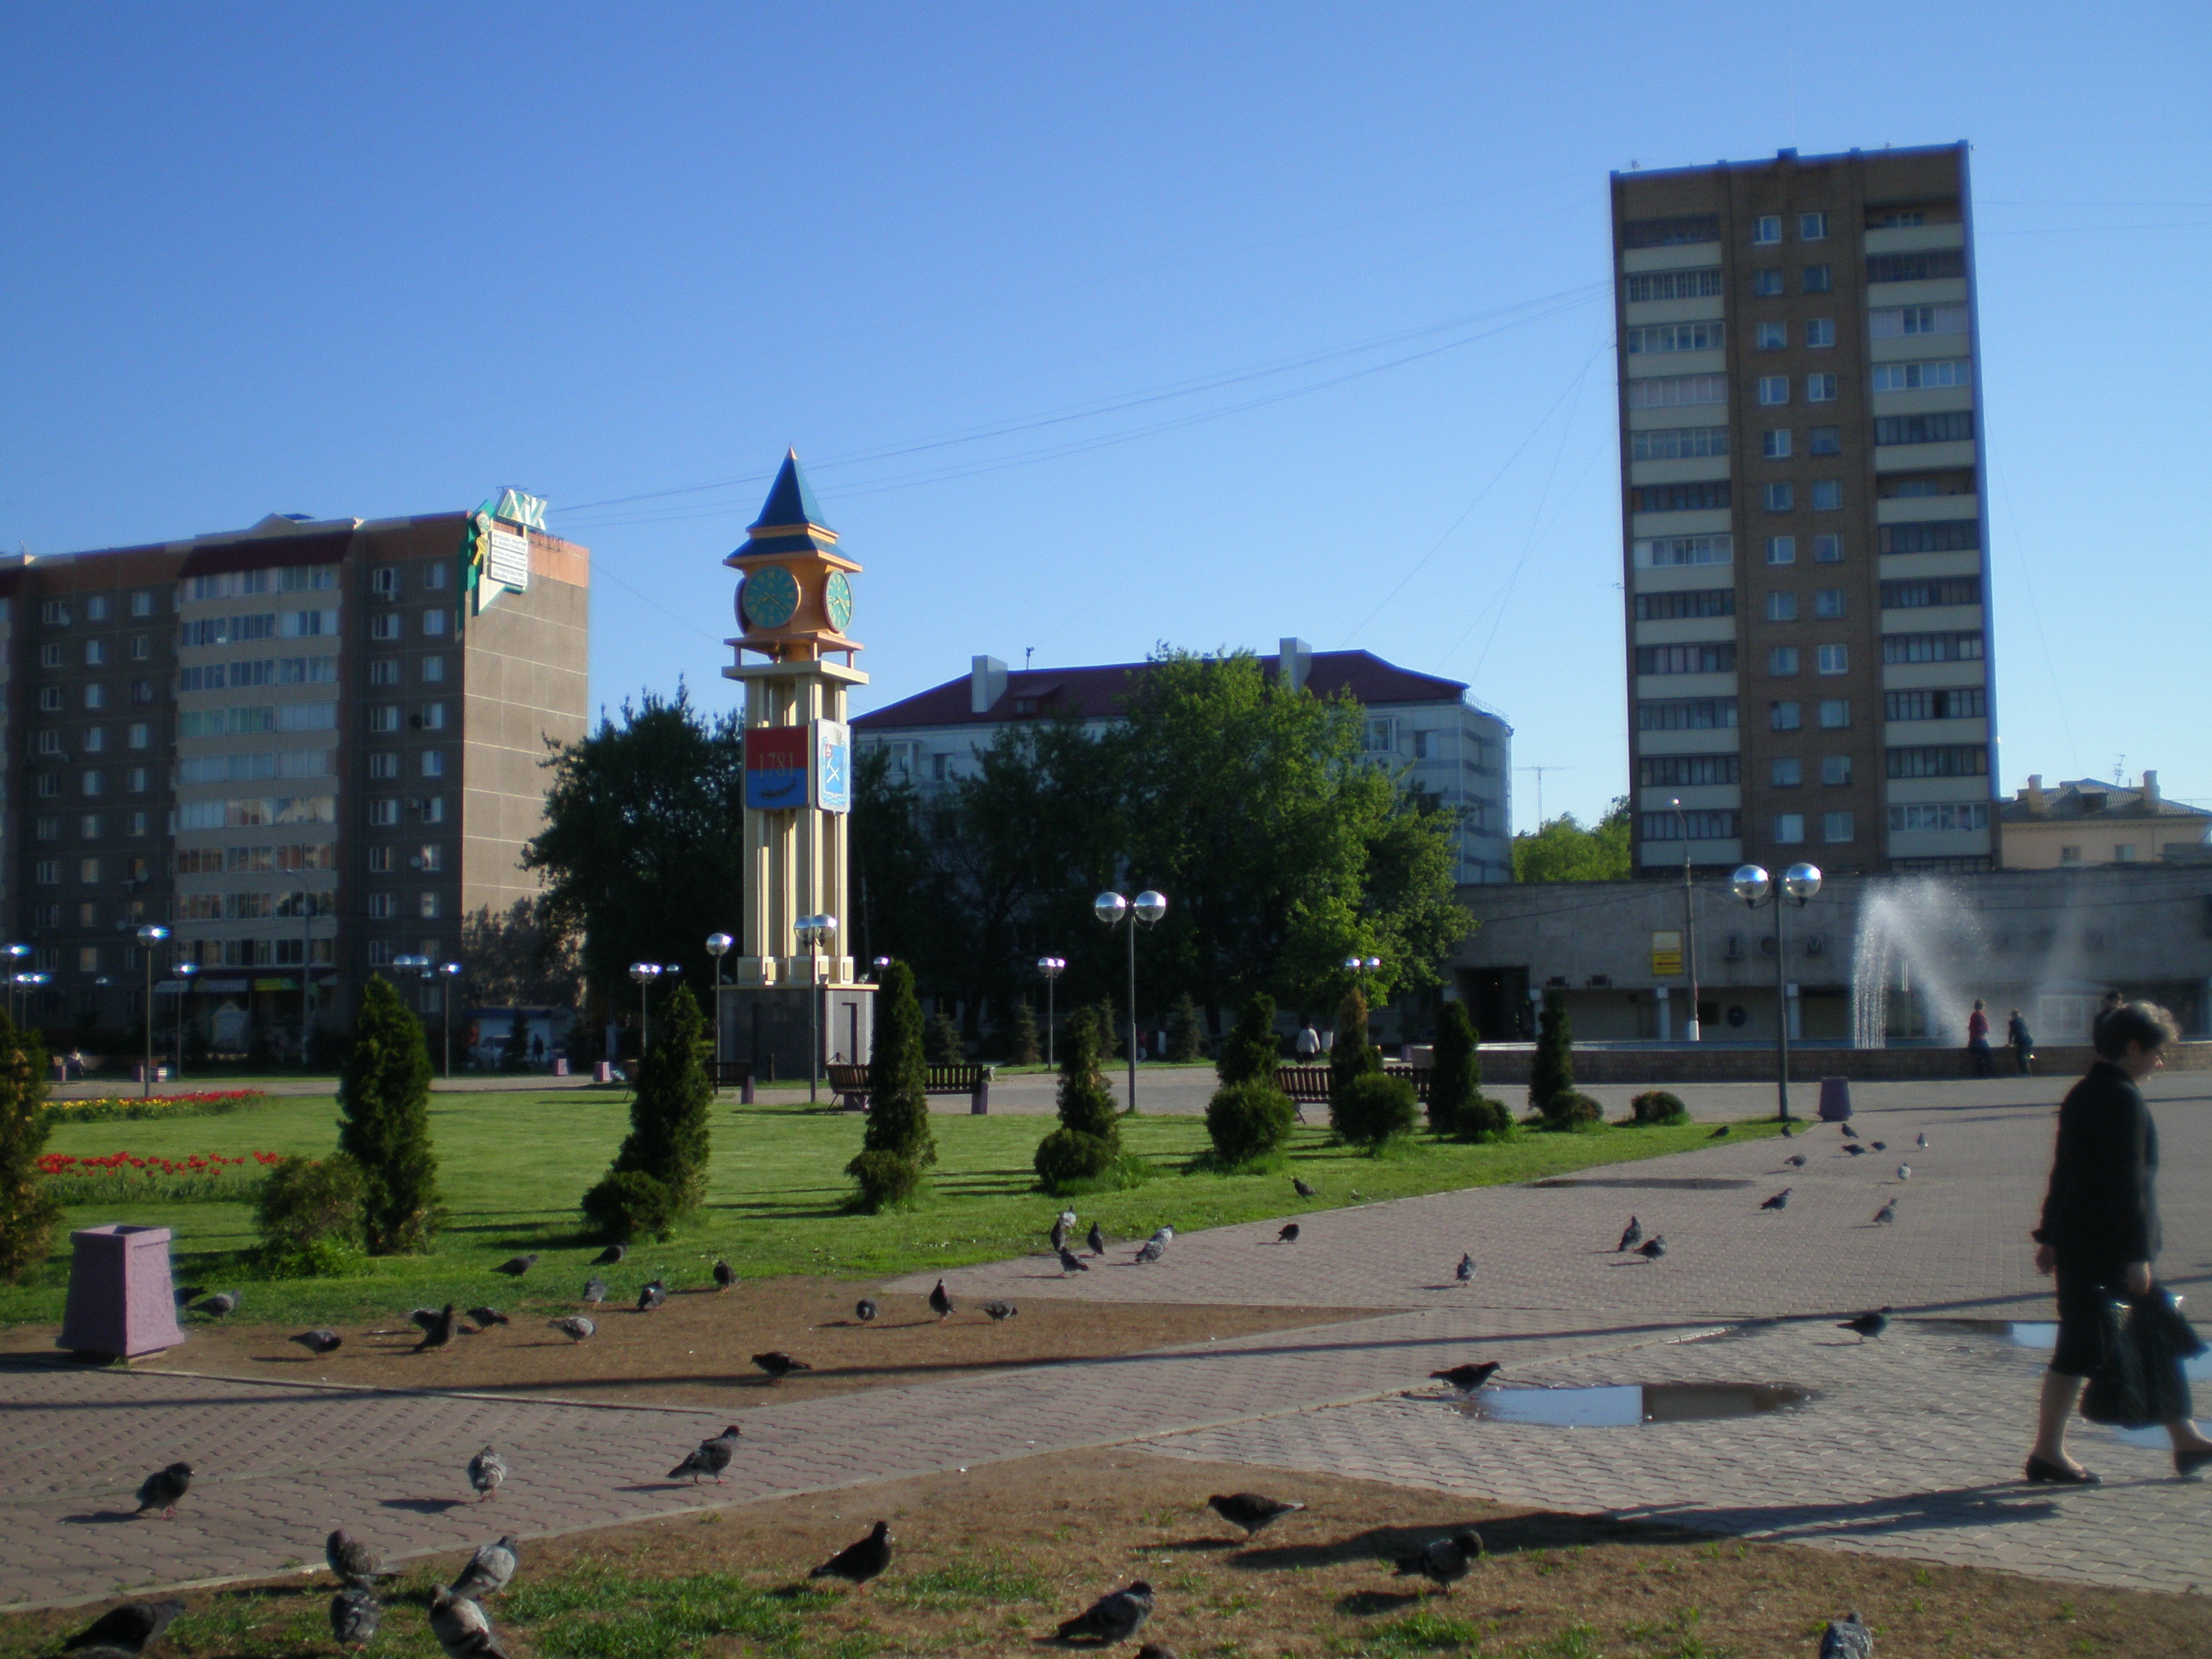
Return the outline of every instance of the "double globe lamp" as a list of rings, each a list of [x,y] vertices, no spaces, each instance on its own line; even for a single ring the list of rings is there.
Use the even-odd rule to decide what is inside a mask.
[[[1766,868],[1752,863],[1741,866],[1733,873],[1730,884],[1734,894],[1753,910],[1771,899],[1774,913],[1778,1115],[1785,1122],[1790,1119],[1789,1096],[1789,1036],[1787,966],[1784,946],[1785,897],[1801,908],[1820,890],[1824,878],[1819,867],[1801,861],[1784,872],[1778,890]]]

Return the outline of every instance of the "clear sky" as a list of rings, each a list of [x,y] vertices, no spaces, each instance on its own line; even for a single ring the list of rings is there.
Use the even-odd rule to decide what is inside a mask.
[[[0,546],[50,553],[244,526],[270,510],[366,517],[465,508],[505,483],[550,498],[550,525],[594,550],[592,696],[608,705],[648,686],[726,706],[732,549],[788,442],[855,558],[869,707],[963,672],[975,653],[1046,664],[1138,659],[1157,642],[1269,649],[1285,634],[1462,679],[1516,727],[1516,764],[1544,767],[1544,810],[1593,815],[1625,787],[1617,459],[1607,293],[1607,171],[1967,138],[1975,147],[2002,782],[2158,767],[2168,793],[2212,803],[2206,390],[2212,368],[2212,7],[2175,4],[1504,5],[109,6],[15,3],[0,21]],[[1533,820],[1535,775],[1521,772],[1516,820]]]

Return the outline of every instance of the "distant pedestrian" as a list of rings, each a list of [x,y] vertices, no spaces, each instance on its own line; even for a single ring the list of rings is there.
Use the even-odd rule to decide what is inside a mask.
[[[1967,1024],[1967,1048],[1972,1058],[1974,1076],[1985,1077],[1992,1074],[1992,1060],[1990,1039],[1990,1024],[1982,999],[1975,999]]]
[[[2014,1051],[2017,1073],[2021,1076],[2033,1075],[2033,1050],[2034,1045],[2033,1035],[2020,1012],[2015,1009],[2011,1011],[2008,1025],[2008,1043]]]
[[[1322,1051],[1322,1043],[1319,1034],[1310,1019],[1303,1019],[1295,1041],[1295,1052],[1300,1061],[1310,1061],[1317,1058]]]
[[[2094,1044],[2098,1058],[2062,1103],[2052,1171],[2040,1223],[2034,1231],[2037,1270],[2055,1276],[2058,1323],[2056,1347],[2042,1385],[2038,1435],[2025,1472],[2029,1482],[2094,1484],[2098,1478],[2069,1458],[2063,1445],[2067,1425],[2086,1379],[2101,1368],[2117,1330],[2106,1310],[2113,1299],[2148,1297],[2154,1290],[2152,1265],[2161,1246],[2155,1183],[2159,1159],[2156,1128],[2138,1084],[2158,1068],[2176,1030],[2171,1016],[2154,1004],[2123,1003],[2099,1022]],[[2172,1440],[2176,1473],[2185,1477],[2212,1463],[2212,1443],[2184,1416],[2164,1422]]]
[[[2093,1047],[2097,1040],[2097,1033],[2106,1018],[2122,1006],[2122,994],[2118,989],[2110,989],[2105,994],[2097,1011],[2093,1016],[2090,1033]]]

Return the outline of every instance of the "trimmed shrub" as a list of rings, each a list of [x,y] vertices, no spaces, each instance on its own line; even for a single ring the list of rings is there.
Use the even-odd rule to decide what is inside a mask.
[[[1100,1137],[1061,1127],[1047,1136],[1038,1146],[1033,1161],[1041,1185],[1049,1193],[1064,1194],[1078,1182],[1097,1179],[1115,1167],[1120,1156],[1113,1145]]]
[[[858,1184],[860,1206],[871,1212],[880,1212],[909,1200],[921,1187],[921,1170],[915,1163],[888,1151],[863,1151],[848,1164],[846,1171]]]
[[[1536,1048],[1533,1058],[1528,1101],[1533,1109],[1551,1115],[1553,1100],[1574,1092],[1571,1058],[1571,1025],[1562,994],[1557,988],[1546,990],[1543,996]]]
[[[1413,1086],[1403,1079],[1390,1077],[1377,1071],[1353,1077],[1338,1093],[1330,1108],[1332,1127],[1345,1141],[1371,1150],[1413,1130],[1419,1115]]]
[[[1555,1097],[1542,1113],[1546,1127],[1561,1130],[1571,1130],[1603,1126],[1603,1114],[1601,1103],[1589,1095],[1571,1091]]]
[[[63,1215],[62,1206],[38,1185],[37,1160],[52,1126],[44,1109],[49,1065],[36,1032],[19,1030],[0,1010],[0,1279],[12,1283],[45,1261],[52,1231]]]
[[[1006,1027],[1006,1051],[1009,1063],[1018,1066],[1036,1065],[1042,1057],[1040,1034],[1033,1010],[1026,998],[1017,1001]]]
[[[1638,1125],[1665,1125],[1684,1121],[1688,1116],[1684,1102],[1668,1091],[1654,1090],[1640,1093],[1632,1100],[1632,1121]]]
[[[340,1071],[338,1101],[343,1115],[338,1147],[356,1163],[363,1176],[366,1240],[371,1255],[403,1254],[427,1249],[437,1226],[436,1161],[430,1138],[427,1106],[431,1068],[422,1026],[386,979],[372,977],[363,989],[358,1018]]]
[[[1112,1097],[1099,1071],[1097,1032],[1094,1012],[1079,1009],[1069,1021],[1062,1048],[1058,1107],[1060,1127],[1039,1145],[1034,1162],[1040,1181],[1048,1191],[1061,1191],[1069,1182],[1096,1177],[1113,1167],[1121,1155],[1120,1127]]]
[[[1255,1081],[1273,1083],[1279,1060],[1279,1048],[1274,1030],[1276,1006],[1271,996],[1256,993],[1246,1004],[1232,1028],[1222,1042],[1216,1060],[1216,1073],[1224,1085]]]
[[[1290,1139],[1296,1115],[1292,1102],[1270,1082],[1255,1080],[1223,1085],[1212,1096],[1206,1110],[1206,1126],[1214,1150],[1223,1163],[1233,1166],[1247,1164],[1281,1146]]]
[[[1457,1000],[1443,1003],[1439,1013],[1426,1108],[1430,1129],[1440,1135],[1456,1135],[1469,1132],[1462,1121],[1480,1097],[1476,1032],[1465,1006]]]
[[[859,1203],[872,1210],[910,1195],[919,1188],[921,1169],[935,1162],[936,1152],[927,1110],[922,1020],[910,966],[896,961],[884,972],[877,994],[870,1073],[870,1098],[861,1152],[845,1169],[860,1186]],[[891,1162],[906,1165],[903,1174],[890,1169]]]
[[[929,1064],[947,1065],[963,1063],[968,1058],[964,1042],[959,1029],[943,1003],[939,1002],[933,1014],[927,1029],[927,1060]]]
[[[340,1156],[321,1160],[288,1157],[268,1173],[256,1203],[255,1227],[262,1242],[253,1256],[259,1271],[271,1278],[332,1276],[355,1269],[365,1255],[364,1182],[361,1170],[351,1159]]]
[[[1203,1057],[1205,1030],[1200,1012],[1194,1000],[1187,993],[1178,1001],[1169,1024],[1166,1059],[1173,1061],[1193,1062]]]
[[[674,1230],[678,1207],[668,1185],[641,1169],[612,1172],[585,1194],[580,1204],[584,1212],[602,1235],[615,1241],[670,1238]]]
[[[1382,1073],[1383,1064],[1380,1050],[1369,1042],[1369,1006],[1361,990],[1355,985],[1347,994],[1340,1007],[1335,1037],[1328,1056],[1331,1073],[1330,1093],[1333,1103],[1358,1079]]]
[[[661,1184],[671,1208],[671,1220],[696,1210],[704,1200],[710,1149],[709,1110],[714,1095],[703,1064],[708,1044],[704,1019],[689,986],[679,986],[669,1000],[658,1039],[641,1062],[630,1110],[631,1129],[611,1167],[610,1176],[643,1172]]]
[[[1462,1139],[1486,1144],[1510,1139],[1516,1128],[1510,1109],[1501,1100],[1478,1094],[1474,1102],[1461,1109],[1456,1133]]]

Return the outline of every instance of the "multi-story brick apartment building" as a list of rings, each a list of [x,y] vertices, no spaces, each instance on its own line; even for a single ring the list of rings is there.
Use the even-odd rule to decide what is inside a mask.
[[[1614,174],[1613,184],[1636,868],[1644,874],[1755,861],[1776,867],[1808,859],[1835,872],[1993,868],[1996,854],[1987,616],[1988,560],[1966,146],[1960,144]]]
[[[509,492],[496,520],[476,520],[492,563],[475,585],[461,558],[467,512],[374,521],[271,516],[249,530],[147,546],[12,560],[0,566],[0,623],[7,670],[0,747],[0,927],[29,951],[23,969],[51,976],[26,994],[32,1018],[60,1029],[139,1027],[149,977],[165,1027],[182,997],[191,1022],[224,1047],[259,1036],[290,1046],[310,1018],[343,1020],[362,977],[402,957],[454,957],[465,916],[536,892],[518,854],[543,818],[544,739],[574,739],[585,731],[589,553],[543,532],[538,504]],[[150,923],[171,929],[148,959],[136,930]],[[427,1012],[439,1006],[435,985],[408,988]]]

